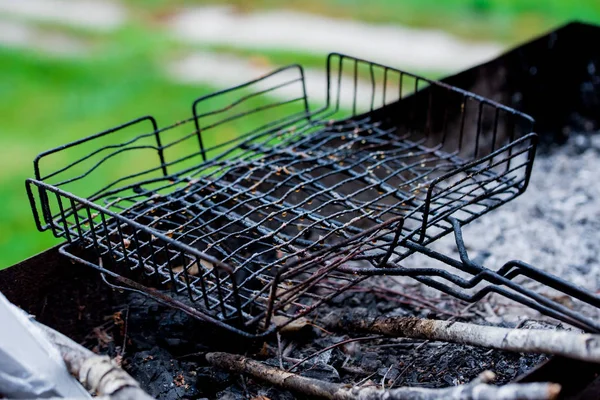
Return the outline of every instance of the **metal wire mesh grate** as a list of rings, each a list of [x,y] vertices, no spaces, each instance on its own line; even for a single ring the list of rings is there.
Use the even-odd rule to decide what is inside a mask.
[[[531,133],[532,120],[527,116],[467,92],[377,64],[333,53],[327,59],[327,90],[323,107],[309,108],[303,70],[298,66],[288,67],[243,85],[200,98],[193,103],[193,117],[161,129],[150,116],[39,155],[35,162],[36,179],[29,180],[27,186],[37,226],[69,241],[62,252],[96,269],[115,282],[144,292],[194,315],[246,335],[255,335],[260,323],[264,335],[276,328],[273,315],[297,318],[370,275],[386,272],[411,276],[459,297],[463,294],[427,277],[433,275],[461,284],[457,277],[443,270],[404,270],[397,263],[414,252],[426,252],[429,243],[522,193],[526,188],[535,152],[536,136]],[[76,249],[91,249],[92,259],[79,256]],[[46,174],[41,174],[43,161],[51,164]],[[501,285],[495,277],[477,277]]]

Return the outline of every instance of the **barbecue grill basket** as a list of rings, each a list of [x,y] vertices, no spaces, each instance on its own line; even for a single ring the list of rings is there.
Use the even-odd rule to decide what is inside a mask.
[[[511,262],[496,272],[469,261],[459,227],[523,193],[529,180],[537,141],[531,117],[466,91],[378,64],[334,53],[327,58],[327,83],[322,102],[309,105],[304,70],[298,65],[286,67],[248,83],[199,98],[193,103],[191,117],[160,129],[154,117],[146,116],[117,127],[40,154],[34,161],[35,179],[27,180],[27,189],[37,227],[66,240],[60,252],[101,272],[107,283],[143,293],[190,314],[246,336],[266,335],[372,275],[391,274],[408,276],[467,301],[474,301],[493,291],[585,329],[599,331],[598,324],[512,281],[519,274],[600,307],[598,298],[523,263]],[[445,269],[403,268],[398,262],[418,251],[470,275],[469,279]],[[456,235],[460,261],[432,251],[427,245],[450,232]]]

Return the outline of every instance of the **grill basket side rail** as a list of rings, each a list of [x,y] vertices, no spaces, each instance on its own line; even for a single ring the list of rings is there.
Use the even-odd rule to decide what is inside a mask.
[[[427,244],[450,232],[452,228],[449,218],[455,218],[465,225],[482,215],[498,207],[525,192],[529,181],[537,148],[538,138],[537,134],[530,133],[479,159],[466,164],[455,170],[436,178],[427,187],[426,197],[423,207],[423,221],[419,231],[415,231],[412,238],[422,244]]]
[[[263,137],[296,122],[307,122],[309,117],[303,70],[298,64],[279,69],[253,81],[199,98],[193,102],[192,116],[174,124],[160,128],[153,116],[145,116],[107,130],[43,152],[34,159],[35,180],[42,181],[96,202],[145,183],[172,179],[193,172],[198,166],[212,157],[220,155],[225,158],[235,156],[237,147],[244,141]],[[39,228],[44,224],[40,221],[35,221]],[[245,129],[239,129],[241,120]],[[47,200],[42,198],[42,204]]]
[[[93,198],[104,191],[108,190],[117,183],[135,179],[140,176],[155,173],[154,176],[166,176],[167,172],[158,127],[155,119],[150,116],[144,116],[118,126],[46,151],[38,155],[34,160],[34,171],[36,180],[48,183],[58,188],[63,187],[70,191],[77,186],[84,191],[84,196]],[[150,153],[155,153],[154,163],[150,163],[149,169],[139,170],[132,174],[128,169],[118,171],[112,176],[110,181],[102,180],[94,181],[90,176],[98,177],[102,175],[104,165],[114,159],[126,157],[133,152],[142,152],[146,157]],[[39,230],[47,230],[52,222],[52,214],[48,212],[50,201],[44,192],[40,190],[39,194],[42,212],[38,214],[35,203],[31,203],[35,218],[36,225]],[[141,125],[146,133],[134,135],[130,134],[131,128],[139,128]],[[37,218],[41,213],[43,220]],[[83,157],[75,152],[84,153]],[[95,183],[90,186],[89,181]],[[147,129],[148,124],[151,129]],[[49,165],[45,166],[46,161]],[[66,206],[68,212],[69,206]]]
[[[35,190],[42,194],[41,198],[55,197],[58,210],[48,209],[50,202],[42,207],[43,213],[55,216],[47,226],[57,237],[64,237],[69,245],[73,245],[86,254],[86,259],[77,256],[76,252],[70,250],[71,246],[64,246],[61,252],[66,255],[126,284],[129,290],[136,289],[159,300],[158,292],[148,287],[168,288],[175,296],[169,303],[188,313],[194,308],[193,315],[212,322],[230,320],[227,325],[218,323],[224,327],[246,335],[243,329],[248,318],[242,309],[234,269],[221,261],[160,232],[98,205],[86,199],[80,198],[53,186],[34,179],[27,179],[26,188],[30,201],[35,204]],[[186,297],[190,303],[201,305],[189,307],[189,303],[181,301]],[[67,204],[73,212],[67,215]]]
[[[200,97],[193,102],[192,107],[193,118],[198,136],[203,162],[215,158],[239,158],[240,148],[247,149],[253,146],[269,148],[281,142],[281,132],[290,127],[303,126],[310,123],[312,115],[308,102],[304,70],[299,64],[293,64],[279,69],[252,81]],[[204,143],[208,138],[215,144],[210,148],[205,148]]]
[[[450,232],[452,228],[446,218],[451,216],[467,223],[524,192],[530,176],[538,140],[533,130],[534,121],[530,116],[480,96],[446,84],[366,60],[333,52],[327,59],[327,78],[326,105],[315,113],[312,119],[328,125],[351,119],[359,126],[354,130],[362,137],[371,135],[376,129],[362,129],[362,125],[389,131],[388,139],[410,144],[415,154],[421,154],[422,164],[413,169],[412,177],[419,184],[400,188],[415,199],[414,209],[406,215],[405,236],[425,245]],[[405,164],[390,165],[391,169],[406,168]],[[342,99],[352,99],[344,105]],[[416,158],[406,157],[408,163]]]
[[[240,277],[234,268],[203,252],[161,232],[33,178],[26,181],[27,192],[31,202],[35,203],[34,191],[42,192],[44,198],[54,197],[58,206],[56,211],[44,207],[44,213],[55,216],[47,226],[58,237],[65,237],[68,243],[61,248],[61,253],[80,263],[98,270],[108,284],[147,295],[158,301],[246,337],[262,337],[306,314],[364,279],[359,276],[349,277],[336,269],[359,253],[371,252],[383,263],[387,262],[399,240],[403,221],[401,217],[392,219],[332,245],[316,242],[311,246],[298,252],[294,262],[278,268],[270,283],[258,290],[251,291],[239,287]],[[66,203],[74,212],[66,216]],[[277,315],[285,317],[283,321],[273,319]],[[169,289],[174,296],[168,296]],[[391,237],[392,245],[387,245]]]

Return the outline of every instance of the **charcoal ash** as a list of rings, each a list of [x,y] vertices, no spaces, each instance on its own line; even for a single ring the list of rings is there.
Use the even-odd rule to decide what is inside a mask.
[[[277,339],[273,337],[262,341],[248,341],[201,322],[181,312],[159,304],[139,294],[129,294],[119,313],[121,324],[103,325],[101,335],[104,339],[101,345],[96,342],[86,344],[97,351],[122,359],[123,368],[136,379],[149,394],[161,400],[180,399],[230,399],[263,397],[282,399],[295,399],[295,394],[272,387],[250,378],[222,371],[207,364],[203,355],[211,351],[225,351],[243,354],[273,366],[289,368],[304,358],[311,357],[293,370],[301,375],[332,382],[367,385],[379,385],[385,380],[386,387],[404,385],[423,387],[446,387],[468,382],[485,370],[492,370],[497,376],[497,384],[507,383],[547,359],[542,355],[517,354],[468,346],[411,339],[383,338],[349,343],[339,346],[334,345],[358,337],[362,334],[328,332],[319,327],[319,320],[326,313],[349,313],[359,307],[365,307],[372,314],[415,316],[432,315],[435,311],[420,303],[400,302],[390,296],[358,288],[343,294],[318,310],[309,325],[293,334],[281,334],[281,358]],[[444,311],[464,309],[465,305],[450,298],[444,298],[437,304]],[[465,314],[464,320],[483,321],[477,313]],[[383,278],[376,280],[375,285],[385,285]],[[313,357],[318,352],[329,347],[333,347]],[[107,320],[114,321],[113,316],[107,316]],[[408,290],[405,294],[412,297]]]
[[[521,260],[593,292],[597,292],[600,287],[600,181],[597,176],[600,169],[600,133],[579,132],[570,134],[566,144],[549,147],[536,156],[529,185],[524,194],[490,213],[483,216],[464,227],[463,232],[468,251],[473,259],[489,268],[496,270],[509,260]],[[514,324],[523,318],[538,318],[539,314],[497,296],[493,295],[486,297],[502,317]],[[445,254],[451,254],[458,258],[453,236],[449,235],[432,244],[433,248]],[[404,261],[405,265],[423,267],[440,265],[425,257],[416,256]],[[600,317],[598,310],[591,307],[580,306],[565,299],[565,305],[582,310],[592,318]],[[558,294],[545,287],[542,293],[558,298]],[[436,296],[434,289],[423,288],[426,293]]]
[[[229,374],[207,365],[203,355],[213,350],[244,354],[274,366],[289,368],[299,361],[335,344],[360,336],[356,334],[329,333],[318,328],[320,315],[327,312],[347,313],[358,307],[364,307],[379,315],[417,316],[423,318],[446,318],[459,314],[462,321],[511,327],[517,327],[526,311],[499,297],[487,298],[474,305],[469,305],[421,285],[413,279],[374,277],[365,285],[352,288],[318,310],[310,326],[293,336],[282,335],[282,347],[289,350],[280,359],[278,341],[272,337],[264,341],[249,342],[136,294],[128,295],[122,306],[128,328],[126,334],[120,329],[113,329],[104,346],[95,345],[99,351],[122,358],[124,367],[151,395],[160,399],[247,398],[262,396],[269,398],[296,398],[293,394],[236,374]],[[595,135],[573,136],[566,145],[538,155],[529,188],[522,196],[465,227],[465,239],[472,258],[494,269],[511,259],[522,259],[570,281],[594,290],[598,288],[597,234],[600,218],[596,200],[600,194],[600,187],[594,185],[594,173],[600,166],[600,142]],[[468,382],[485,370],[492,370],[497,376],[497,384],[507,383],[546,360],[544,355],[518,354],[454,344],[390,338],[357,342],[333,348],[302,363],[295,371],[302,375],[332,382],[366,385],[407,386],[441,388]],[[438,251],[451,255],[455,248],[454,238],[447,237],[433,244]],[[539,323],[531,327],[557,329],[556,321],[547,324]]]

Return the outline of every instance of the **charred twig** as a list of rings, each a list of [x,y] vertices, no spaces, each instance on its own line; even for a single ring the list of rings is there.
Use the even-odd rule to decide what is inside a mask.
[[[125,356],[126,347],[127,343],[128,324],[129,312],[129,305],[126,309],[123,331],[123,344],[121,349],[120,356],[123,357]]]
[[[282,356],[285,357],[289,357],[290,354],[296,349],[297,345],[297,343],[293,341],[290,341],[290,342],[285,348],[283,351]]]
[[[367,371],[359,367],[356,367],[348,365],[341,365],[340,369],[350,374],[356,375],[359,376],[364,376],[369,374],[373,372]]]
[[[385,389],[385,379],[386,379],[388,374],[392,368],[393,366],[393,364],[391,364],[382,378],[381,383],[381,384],[382,389]]]
[[[280,368],[283,369],[283,364],[282,349],[281,336],[279,332],[278,331],[276,335],[277,339],[277,343],[278,345],[277,352],[279,363]]]
[[[42,324],[38,324],[42,329],[52,344],[54,344],[61,354],[66,365],[70,373],[78,377],[83,386],[90,391],[98,394],[98,396],[108,396],[110,400],[130,400],[134,399],[147,400],[153,399],[143,391],[139,386],[138,382],[119,367],[106,356],[100,356],[83,347],[60,333]]]
[[[398,374],[389,387],[393,387],[399,379],[403,377],[406,372],[414,365],[417,360],[416,356],[409,364],[405,366],[403,370]],[[418,353],[421,349],[422,348],[430,342],[428,341],[424,341],[424,342],[417,346],[414,351],[414,354],[418,354]]]
[[[415,358],[402,369],[393,381],[390,386],[391,387],[395,386],[399,379],[403,377],[408,370],[414,365],[417,359]]]
[[[370,318],[366,316],[364,311],[357,310],[349,315],[342,317],[333,313],[326,317],[324,322],[328,328],[350,330],[397,337],[405,337],[450,342],[516,352],[551,354],[589,362],[600,363],[600,335],[594,334],[583,334],[565,331],[555,331],[536,329],[514,329],[438,320],[421,319],[412,317],[384,317]]]
[[[382,286],[375,286],[371,287],[357,287],[350,290],[357,292],[364,292],[371,293],[378,297],[401,304],[408,305],[408,306],[421,308],[426,307],[431,309],[440,314],[447,315],[456,318],[464,318],[472,315],[469,313],[458,313],[442,309],[427,299],[415,295],[402,292]]]
[[[308,378],[278,369],[240,355],[216,352],[206,354],[207,361],[214,366],[233,372],[242,373],[288,390],[293,390],[306,395],[335,400],[422,400],[437,399],[460,400],[476,399],[480,400],[489,399],[555,399],[560,391],[560,385],[551,383],[538,383],[510,384],[500,387],[486,384],[494,379],[495,375],[489,371],[482,373],[478,379],[468,384],[454,387],[439,389],[404,387],[385,390],[373,388],[348,387],[344,385]]]
[[[470,316],[471,314],[466,312],[466,310],[457,313],[452,311],[446,310],[440,308],[435,304],[433,299],[429,299],[419,296],[414,293],[410,294],[404,291],[401,292],[384,286],[378,286],[379,289],[387,291],[389,293],[402,296],[409,299],[419,302],[427,306],[440,313],[452,316],[456,318],[464,318]],[[390,277],[391,280],[401,287],[405,286],[394,277]]]
[[[422,343],[421,341],[405,341],[404,338],[397,338],[401,340],[400,342],[396,342],[388,343],[373,345],[369,346],[370,349],[378,350],[382,349],[391,348],[399,348],[402,350],[411,350],[418,346],[418,345]]]
[[[355,384],[354,386],[357,387],[361,387],[365,384],[374,376],[378,373],[377,369],[376,371],[372,372],[360,381]]]
[[[306,361],[319,355],[327,351],[340,346],[346,344],[353,342],[367,340],[372,340],[380,338],[382,336],[372,336],[356,338],[351,338],[334,344],[324,348],[316,352],[315,352],[299,361],[286,370],[288,373]]]

